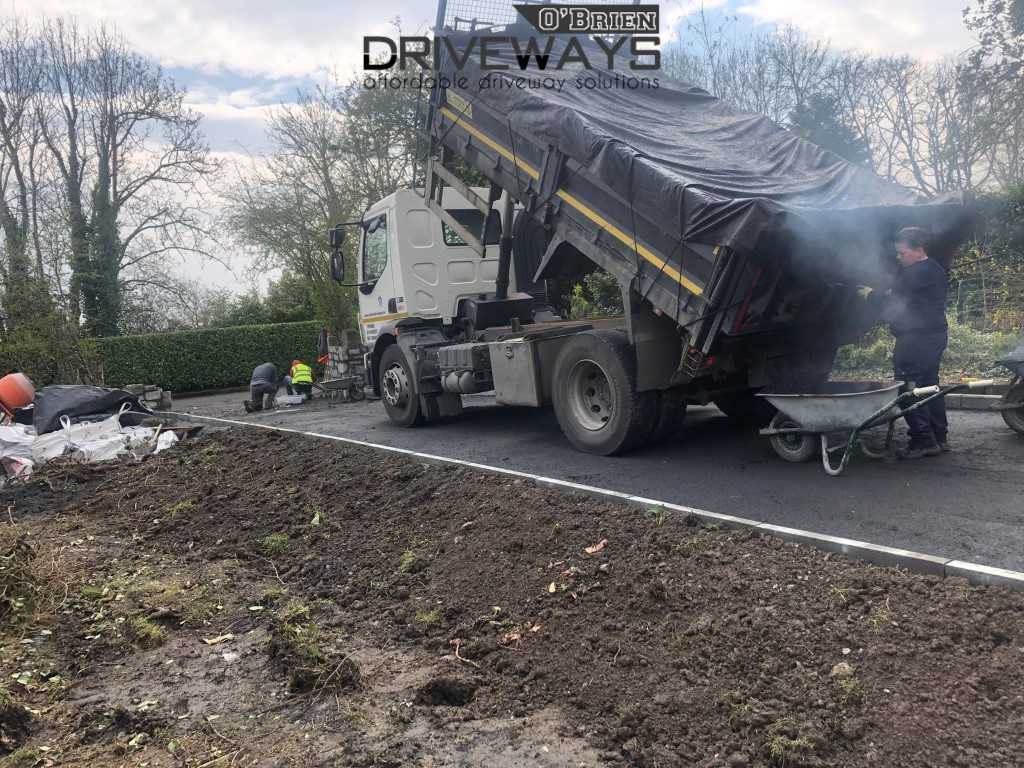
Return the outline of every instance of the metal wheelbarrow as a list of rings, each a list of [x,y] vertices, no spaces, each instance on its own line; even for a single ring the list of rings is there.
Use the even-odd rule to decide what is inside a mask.
[[[364,380],[363,375],[350,375],[314,383],[313,386],[321,392],[323,396],[333,401],[340,399],[349,402],[358,402],[365,399]]]
[[[768,426],[759,433],[768,436],[772,447],[778,456],[790,462],[804,462],[813,459],[820,447],[823,468],[830,476],[838,476],[844,471],[855,448],[870,458],[885,458],[893,455],[892,445],[896,421],[909,412],[936,398],[958,391],[992,386],[991,379],[942,387],[936,385],[901,391],[905,382],[827,382],[816,393],[758,393],[779,411]],[[869,446],[863,438],[866,431],[887,427],[883,450],[879,451]],[[830,455],[842,452],[838,466],[833,466]],[[829,436],[837,436],[838,444],[829,446]]]

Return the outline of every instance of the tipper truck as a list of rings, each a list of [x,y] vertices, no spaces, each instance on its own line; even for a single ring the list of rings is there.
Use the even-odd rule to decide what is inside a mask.
[[[857,285],[884,287],[891,278],[891,240],[899,227],[927,226],[948,255],[969,216],[962,197],[928,201],[793,134],[762,116],[737,111],[701,89],[671,80],[658,71],[610,69],[604,50],[579,37],[545,37],[500,3],[457,0],[457,10],[441,0],[433,43],[433,87],[426,112],[430,143],[422,188],[399,190],[371,206],[357,223],[359,312],[370,381],[391,420],[408,428],[461,413],[463,396],[493,391],[497,404],[552,407],[567,440],[584,452],[607,455],[664,439],[679,430],[688,403],[714,403],[730,417],[768,421],[767,404],[755,396],[761,389],[809,391],[828,379],[837,348],[862,328]],[[573,279],[599,268],[613,277],[622,291],[622,316],[566,320],[548,292],[551,281]],[[564,81],[562,88],[524,85],[520,50],[531,37],[562,67],[544,74]],[[333,275],[343,281],[345,224],[330,231]],[[472,187],[464,181],[466,168],[485,184]]]

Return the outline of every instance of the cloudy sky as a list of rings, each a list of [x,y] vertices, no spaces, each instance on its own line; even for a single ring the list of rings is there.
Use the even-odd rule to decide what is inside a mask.
[[[308,88],[336,73],[344,78],[360,66],[362,36],[393,33],[397,21],[405,34],[424,33],[433,22],[436,7],[433,0],[99,0],[0,0],[0,15],[8,8],[30,19],[46,16],[76,16],[82,24],[113,22],[136,49],[158,60],[188,91],[190,105],[205,115],[206,133],[213,149],[222,153],[259,153],[265,148],[264,119],[272,105],[293,99],[298,88]],[[967,0],[704,0],[704,8],[734,14],[750,25],[793,24],[816,36],[828,38],[835,46],[933,58],[963,50],[971,42],[962,26],[961,9]],[[700,0],[670,0],[661,3],[663,14],[677,22],[701,6]],[[221,281],[229,284],[234,278],[224,275]]]

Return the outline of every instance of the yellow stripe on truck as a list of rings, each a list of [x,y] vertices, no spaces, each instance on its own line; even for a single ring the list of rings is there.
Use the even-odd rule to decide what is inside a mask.
[[[556,195],[584,216],[630,248],[636,250],[640,256],[657,268],[664,274],[698,296],[703,294],[703,289],[695,283],[687,278],[650,250],[594,211],[585,205],[579,200],[564,190],[557,190]],[[519,159],[509,150],[445,107],[439,110],[448,118],[486,145],[490,147],[514,164],[534,179],[539,181],[539,173],[535,168]]]
[[[578,200],[563,190],[559,190],[556,194],[567,203],[593,222],[604,229],[627,246],[636,250],[640,256],[653,265],[666,275],[685,287],[695,295],[700,295],[704,292],[702,288],[684,276],[647,248],[613,225],[598,214],[584,205]]]
[[[370,324],[403,318],[409,316],[410,313],[406,312],[400,312],[402,313],[369,316],[361,319],[361,323],[366,324]]]
[[[496,151],[514,164],[535,180],[539,180],[539,172],[531,165],[517,158],[511,151],[492,139],[447,108],[443,106],[440,111],[447,117],[483,143]]]

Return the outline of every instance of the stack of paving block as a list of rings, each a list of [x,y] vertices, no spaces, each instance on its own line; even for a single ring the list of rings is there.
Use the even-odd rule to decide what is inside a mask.
[[[342,339],[330,338],[328,347],[329,351],[329,361],[326,373],[329,380],[355,375],[365,377],[364,356],[367,350],[361,343],[358,332],[348,330]],[[342,344],[335,344],[340,340]]]
[[[158,410],[171,410],[173,405],[172,392],[169,390],[165,390],[155,385],[133,384],[124,387],[125,390],[139,397],[142,404],[151,409]]]

